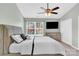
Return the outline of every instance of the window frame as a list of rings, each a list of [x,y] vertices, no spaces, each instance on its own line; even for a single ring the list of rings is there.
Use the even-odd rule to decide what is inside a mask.
[[[24,30],[26,35],[27,34],[27,35],[42,36],[44,35],[44,22],[43,21],[42,22],[33,21],[33,22],[32,21],[25,21],[25,29]],[[28,29],[31,29],[31,28],[29,28],[29,24],[30,22],[34,23],[34,33],[33,34],[30,34],[28,33]],[[36,25],[38,23],[42,24],[40,25],[41,27],[38,28],[38,27],[36,27]],[[41,31],[42,32],[37,34],[37,29],[40,32]],[[28,23],[28,24],[27,24]],[[33,29],[33,28],[32,29]]]

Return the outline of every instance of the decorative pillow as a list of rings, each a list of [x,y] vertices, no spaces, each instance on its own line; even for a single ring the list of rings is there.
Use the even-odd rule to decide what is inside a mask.
[[[31,36],[27,36],[27,40],[30,40],[31,38]]]
[[[11,38],[17,43],[19,43],[23,41],[23,40],[20,35],[11,35]]]
[[[20,34],[20,35],[24,41],[25,40],[28,39],[26,38],[28,37],[23,34]]]

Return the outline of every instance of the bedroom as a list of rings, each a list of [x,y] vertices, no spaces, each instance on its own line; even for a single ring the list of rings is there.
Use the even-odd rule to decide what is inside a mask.
[[[78,9],[79,11],[79,4],[77,3],[49,3],[49,8],[59,7],[59,9],[54,12],[56,12],[59,14],[53,14],[47,15],[43,13],[44,14],[39,14],[42,12],[44,12],[44,9],[39,8],[42,7],[46,9],[47,8],[47,4],[45,3],[16,3],[18,4],[12,3],[3,3],[1,4],[0,2],[0,25],[1,23],[0,28],[0,55],[28,55],[28,54],[31,55],[51,55],[51,56],[55,55],[59,56],[57,55],[73,56],[78,56],[79,54],[79,43],[78,38],[79,40],[78,35],[79,34],[78,27],[79,29],[78,24],[79,26],[78,21],[79,23],[78,19],[79,15]],[[23,41],[21,46],[23,46],[23,48],[19,47],[20,48],[15,48],[18,46],[15,46],[20,44],[21,43],[17,44],[17,43],[12,41],[10,37],[11,35],[18,34],[16,35],[22,34],[22,33],[26,35],[28,38],[28,40]],[[14,49],[12,50],[22,49],[22,52],[15,52],[11,50]],[[52,27],[50,23],[55,24],[57,25]],[[52,44],[52,40],[54,44],[55,42],[55,44],[56,45]],[[23,43],[27,42],[27,44],[25,44]],[[24,46],[28,45],[26,46],[28,46],[28,48]],[[33,44],[33,40],[34,42],[34,47]],[[41,39],[43,40],[38,40]],[[49,27],[48,25],[49,23]],[[15,39],[14,41],[16,41]],[[14,48],[13,46],[14,44]],[[30,39],[32,40],[29,40]],[[47,40],[44,40],[45,39]]]

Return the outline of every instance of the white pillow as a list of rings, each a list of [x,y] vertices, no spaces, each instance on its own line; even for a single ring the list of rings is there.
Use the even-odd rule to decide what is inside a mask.
[[[22,42],[23,40],[20,35],[13,35],[11,36],[13,40],[14,40],[18,43]]]
[[[27,40],[28,40],[31,39],[29,40],[34,39],[34,35],[27,35]]]

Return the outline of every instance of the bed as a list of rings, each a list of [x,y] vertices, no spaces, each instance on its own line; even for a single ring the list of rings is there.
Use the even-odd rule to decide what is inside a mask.
[[[16,34],[20,34],[23,33],[22,30],[22,28],[17,26],[5,25],[2,24],[1,26],[2,30],[1,28],[2,31],[0,31],[4,33],[1,33],[1,37],[4,37],[0,40],[2,40],[0,44],[1,44],[3,48],[0,49],[2,49],[1,52],[2,52],[1,55],[5,55],[12,54],[13,55],[14,54],[15,55],[20,53],[20,55],[41,55],[50,54],[48,55],[53,54],[53,55],[58,54],[65,55],[65,50],[61,44],[53,39],[47,36],[37,36],[31,37],[31,40],[27,40],[23,41],[22,42],[18,44],[14,42],[14,41],[10,39],[10,35]]]
[[[10,45],[9,50],[10,53],[20,53],[22,55],[53,55],[51,54],[55,55],[56,54],[65,55],[65,49],[64,48],[60,43],[53,39],[47,36],[35,36],[30,39],[32,40],[26,40],[18,44],[14,42]]]

